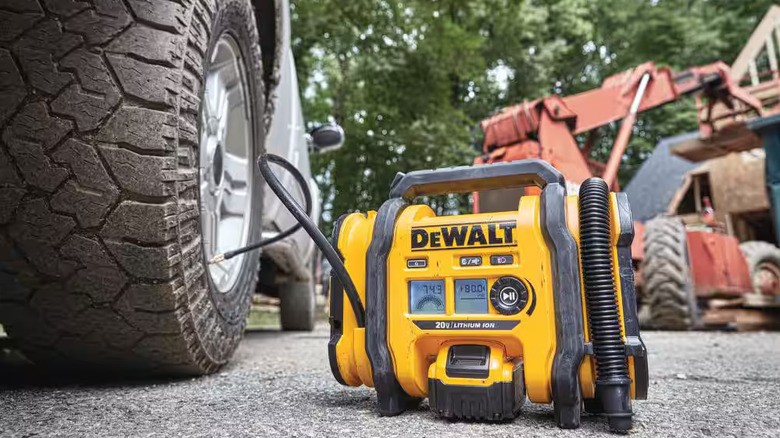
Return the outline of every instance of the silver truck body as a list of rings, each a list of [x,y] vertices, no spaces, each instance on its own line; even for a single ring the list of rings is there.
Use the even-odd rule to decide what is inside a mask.
[[[311,174],[309,157],[310,149],[305,120],[303,116],[294,59],[291,48],[290,9],[288,0],[282,0],[280,16],[280,44],[278,66],[280,79],[277,88],[272,94],[271,106],[274,110],[273,117],[267,136],[266,151],[283,157],[292,163],[309,181],[313,204],[311,217],[317,224],[321,211],[319,191]],[[288,238],[265,249],[263,254],[272,260],[279,270],[279,274],[299,280],[307,280],[312,271],[312,259],[315,255],[313,242],[304,231],[300,230]],[[263,212],[263,238],[269,238],[295,225],[296,221],[285,208],[277,197],[266,187]],[[302,193],[292,177],[281,169],[277,168],[280,179],[301,204],[303,204]]]

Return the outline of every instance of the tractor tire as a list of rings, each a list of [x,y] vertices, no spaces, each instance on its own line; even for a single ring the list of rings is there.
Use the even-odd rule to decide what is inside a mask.
[[[244,118],[246,138],[259,139],[244,150],[251,162],[264,150],[264,85],[258,30],[250,0],[102,0],[86,1],[58,0],[54,1],[3,1],[0,5],[4,26],[0,28],[0,283],[0,322],[25,355],[39,364],[65,370],[90,370],[118,373],[168,375],[196,375],[214,372],[229,360],[242,337],[258,271],[259,257],[243,257],[233,287],[220,293],[215,289],[206,259],[201,192],[201,136],[208,123],[201,123],[207,95],[205,77],[222,68],[215,46],[229,35],[245,87],[239,100],[253,112]],[[259,238],[262,201],[260,190],[254,190],[244,205],[250,241]]]
[[[650,220],[646,226],[644,237],[645,256],[642,267],[643,282],[649,308],[649,323],[651,328],[666,330],[689,330],[697,327],[700,319],[699,311],[694,293],[688,258],[686,231],[682,222],[671,217],[661,216]]]
[[[310,331],[314,328],[316,316],[316,309],[315,290],[313,282],[292,282],[279,285],[280,311],[281,326],[283,331]]]
[[[778,280],[780,280],[780,248],[767,242],[761,241],[750,241],[740,244],[740,249],[744,255],[746,260],[753,285],[753,292],[760,295],[772,295],[777,293]],[[762,290],[768,287],[769,285],[769,290]]]

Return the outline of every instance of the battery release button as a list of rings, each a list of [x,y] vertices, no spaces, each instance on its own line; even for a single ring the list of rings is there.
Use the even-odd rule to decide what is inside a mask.
[[[446,366],[446,373],[448,377],[473,378],[483,379],[489,377],[490,357],[490,347],[483,345],[454,345],[449,348]]]

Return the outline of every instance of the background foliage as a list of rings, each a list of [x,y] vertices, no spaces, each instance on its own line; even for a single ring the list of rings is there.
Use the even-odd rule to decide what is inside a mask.
[[[764,0],[405,0],[293,0],[293,46],[307,120],[318,121],[333,119],[345,128],[348,140],[342,150],[313,157],[313,167],[324,196],[324,225],[327,229],[334,216],[348,211],[377,209],[386,198],[391,181],[398,171],[469,164],[477,153],[479,141],[478,122],[506,105],[554,93],[569,94],[597,87],[605,77],[650,60],[677,69],[722,60],[730,64],[772,2]],[[621,184],[626,183],[660,138],[697,129],[694,102],[689,99],[653,111],[640,117],[621,169]],[[466,197],[448,197],[431,200],[439,212],[468,208]],[[618,126],[609,126],[593,153],[602,158],[607,156]]]

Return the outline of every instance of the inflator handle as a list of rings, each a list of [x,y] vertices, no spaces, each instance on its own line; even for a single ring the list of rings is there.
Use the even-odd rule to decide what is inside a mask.
[[[415,171],[406,174],[398,173],[391,187],[390,198],[403,198],[409,201],[419,196],[462,193],[494,189],[536,186],[542,188],[551,183],[565,184],[564,176],[546,161],[535,159],[526,159],[512,162]]]

